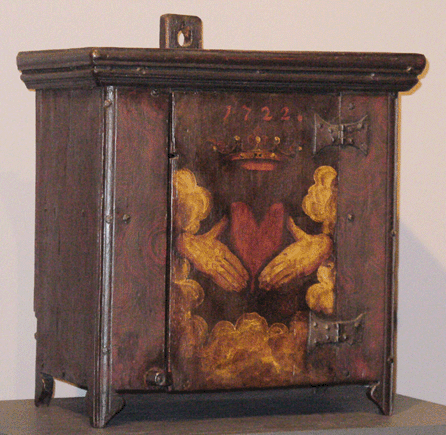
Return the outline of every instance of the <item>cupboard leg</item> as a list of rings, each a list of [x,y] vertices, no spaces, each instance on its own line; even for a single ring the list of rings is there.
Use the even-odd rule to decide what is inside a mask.
[[[125,404],[125,399],[113,390],[108,391],[108,394],[102,395],[96,395],[91,393],[91,389],[89,389],[85,399],[86,401],[87,411],[90,418],[91,425],[96,428],[104,428],[112,418],[124,408]]]
[[[52,376],[45,373],[40,372],[36,372],[35,400],[35,405],[38,406],[43,405],[43,404],[48,406],[53,396],[54,390],[54,380]]]
[[[369,386],[367,393],[367,395],[371,401],[373,401],[384,415],[391,415],[393,411],[393,393],[386,388],[384,383],[380,381]]]

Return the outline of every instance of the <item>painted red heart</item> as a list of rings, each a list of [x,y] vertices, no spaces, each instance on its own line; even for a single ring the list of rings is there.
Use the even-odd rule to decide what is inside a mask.
[[[279,203],[273,204],[265,214],[260,224],[257,223],[251,209],[247,204],[241,202],[231,203],[231,240],[236,252],[249,271],[252,278],[255,277],[263,263],[279,249],[283,242],[284,217],[285,213],[283,204]]]

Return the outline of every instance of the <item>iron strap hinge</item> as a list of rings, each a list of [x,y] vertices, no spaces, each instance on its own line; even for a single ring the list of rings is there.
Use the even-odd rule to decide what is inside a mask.
[[[313,153],[315,154],[329,146],[342,146],[340,147],[350,146],[354,147],[361,151],[364,155],[368,155],[368,133],[369,129],[368,120],[368,115],[366,115],[356,122],[342,124],[344,123],[333,124],[326,121],[319,115],[315,112],[314,119],[314,130]]]
[[[346,343],[350,345],[361,341],[365,314],[363,313],[358,316],[354,319],[345,321],[334,320],[329,320],[318,317],[315,313],[310,311],[309,320],[308,348],[311,349],[321,345]]]

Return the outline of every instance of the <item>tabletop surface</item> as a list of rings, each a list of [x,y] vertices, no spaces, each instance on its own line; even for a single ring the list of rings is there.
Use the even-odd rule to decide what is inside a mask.
[[[165,435],[190,434],[216,435],[225,434],[319,434],[323,435],[346,434],[417,434],[446,434],[446,407],[397,394],[394,414],[389,417],[381,415],[374,404],[366,398],[362,386],[311,389],[256,391],[202,394],[170,394],[160,393],[141,395],[125,395],[126,407],[103,429],[91,429],[85,409],[83,398],[73,398],[53,399],[50,405],[36,408],[32,400],[0,401],[0,435],[33,434],[45,435],[50,434],[80,435],[89,434],[161,434]]]

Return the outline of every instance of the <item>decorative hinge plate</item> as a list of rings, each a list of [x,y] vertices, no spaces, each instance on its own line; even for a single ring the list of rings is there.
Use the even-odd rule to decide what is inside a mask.
[[[360,150],[364,155],[368,155],[368,132],[369,128],[368,119],[368,115],[353,123],[341,124],[333,124],[326,121],[319,115],[316,113],[314,117],[314,136],[313,153],[315,154],[329,146],[339,146],[343,147],[348,146],[352,146]]]
[[[329,344],[338,344],[345,343],[352,345],[362,340],[362,333],[364,325],[364,318],[365,314],[363,313],[354,319],[345,321],[334,320],[334,321],[321,318],[314,313],[310,311],[309,322],[308,347],[310,350],[318,346]]]

